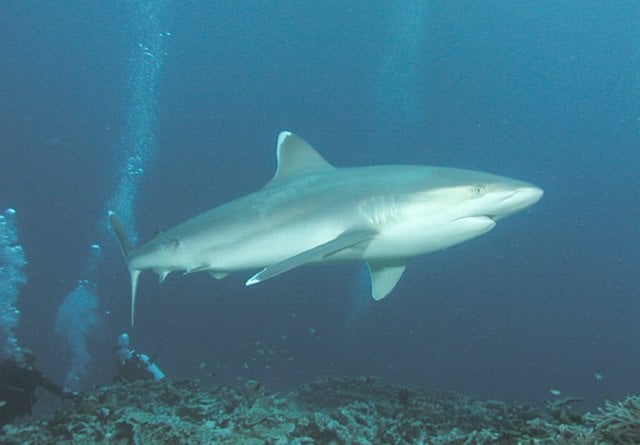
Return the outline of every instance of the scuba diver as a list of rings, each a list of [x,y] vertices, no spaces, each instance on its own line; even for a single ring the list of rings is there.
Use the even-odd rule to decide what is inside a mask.
[[[116,359],[117,372],[114,381],[126,382],[138,380],[153,380],[160,381],[166,376],[148,355],[140,353],[130,347],[130,341],[128,333],[122,333],[117,340],[117,346],[114,347],[114,352]]]
[[[64,389],[50,380],[35,367],[35,356],[29,348],[22,348],[19,357],[7,359],[0,363],[0,428],[6,424],[12,422],[17,418],[29,415],[33,406],[37,400],[36,389],[40,387],[63,399],[79,397],[79,393]]]

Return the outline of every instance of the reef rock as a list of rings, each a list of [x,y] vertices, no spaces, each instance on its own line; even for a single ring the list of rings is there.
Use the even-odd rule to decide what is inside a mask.
[[[63,406],[52,416],[31,424],[5,427],[0,442],[6,444],[76,443],[143,444],[152,443],[175,444],[379,444],[383,443],[449,445],[494,444],[585,444],[618,438],[627,443],[638,443],[638,403],[636,399],[617,405],[608,405],[596,415],[563,415],[525,405],[512,405],[494,401],[476,401],[454,393],[394,386],[372,378],[347,379],[324,378],[284,395],[270,394],[258,381],[249,381],[240,389],[226,387],[204,388],[196,381],[186,380],[141,381],[104,387],[82,396],[73,403]]]

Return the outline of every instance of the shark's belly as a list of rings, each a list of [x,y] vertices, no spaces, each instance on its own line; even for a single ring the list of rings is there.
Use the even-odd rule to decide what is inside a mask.
[[[414,221],[406,221],[379,228],[379,234],[370,241],[360,246],[337,252],[319,262],[370,261],[377,261],[405,259],[430,253],[444,249],[481,235],[492,229],[495,225],[494,221],[485,217],[465,218],[454,221],[436,218]]]
[[[379,232],[372,239],[341,250],[326,256],[316,258],[313,263],[377,261],[405,259],[441,250],[481,235],[495,227],[495,221],[485,217],[471,217],[452,221],[442,218],[436,218],[397,222],[373,227]],[[215,269],[226,272],[252,270],[276,264],[334,239],[346,231],[357,227],[360,223],[330,220],[325,220],[318,218],[306,223],[287,224],[240,239],[236,242],[215,250],[215,257],[207,260]]]

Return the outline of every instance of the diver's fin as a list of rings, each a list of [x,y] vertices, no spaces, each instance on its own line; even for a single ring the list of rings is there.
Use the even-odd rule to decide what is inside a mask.
[[[336,238],[332,240],[284,260],[274,265],[265,267],[264,269],[253,276],[246,282],[247,286],[261,282],[294,268],[334,253],[362,242],[367,241],[374,237],[378,233],[370,229],[363,229],[344,232]]]
[[[393,289],[401,277],[406,267],[405,261],[401,260],[397,262],[369,262],[368,265],[371,277],[371,287],[372,297],[376,300],[380,300],[387,296]]]

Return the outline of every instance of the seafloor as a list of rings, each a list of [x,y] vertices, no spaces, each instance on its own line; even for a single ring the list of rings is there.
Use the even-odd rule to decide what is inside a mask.
[[[65,404],[52,416],[34,423],[18,426],[6,425],[0,439],[1,444],[105,443],[114,444],[420,444],[444,445],[511,444],[640,444],[640,397],[632,396],[617,404],[607,404],[593,414],[577,414],[571,410],[571,399],[557,400],[543,408],[492,401],[477,401],[454,393],[394,386],[372,378],[348,379],[324,378],[287,394],[269,394],[259,382],[249,381],[241,390],[225,387],[205,388],[193,380],[142,381],[99,388]]]

